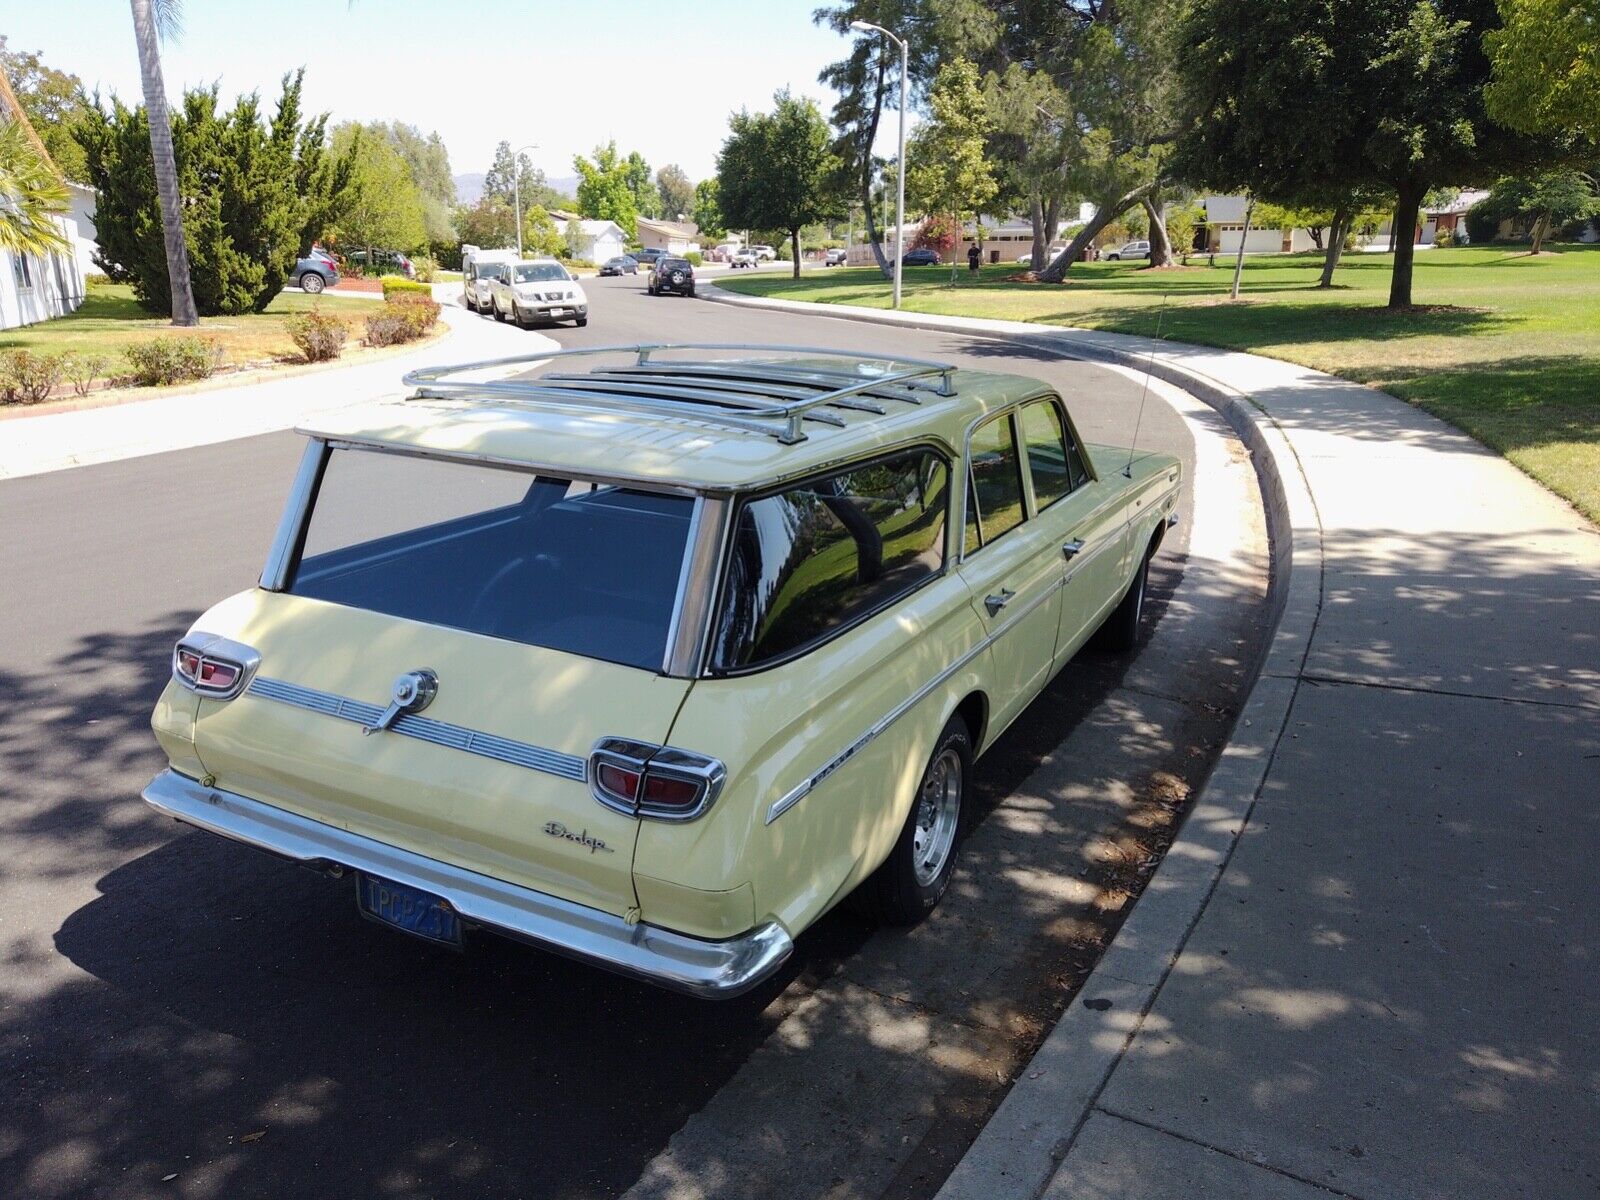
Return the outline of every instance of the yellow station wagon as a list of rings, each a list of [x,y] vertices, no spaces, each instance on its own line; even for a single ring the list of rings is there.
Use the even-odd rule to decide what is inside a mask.
[[[777,970],[798,934],[852,892],[881,921],[912,924],[933,909],[951,878],[973,764],[1092,634],[1125,649],[1137,639],[1149,560],[1175,516],[1181,471],[1172,456],[1083,445],[1061,398],[1034,379],[901,358],[794,348],[698,345],[576,349],[521,362],[522,378],[468,379],[517,360],[413,372],[414,397],[325,417],[310,439],[258,586],[217,604],[179,642],[152,724],[171,765],[143,793],[153,807],[182,821],[350,879],[362,914],[452,946],[481,927],[699,996],[734,996]]]

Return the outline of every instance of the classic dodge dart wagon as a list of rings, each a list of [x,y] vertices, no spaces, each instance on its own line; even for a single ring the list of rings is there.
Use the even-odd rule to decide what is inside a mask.
[[[1137,639],[1149,560],[1175,516],[1180,467],[1170,456],[1083,445],[1059,396],[1036,380],[901,358],[772,347],[650,346],[589,350],[413,373],[413,398],[331,415],[313,430],[258,586],[217,604],[178,643],[152,726],[171,763],[144,794],[160,812],[347,879],[363,915],[450,946],[487,929],[699,996],[734,996],[775,972],[800,932],[849,895],[884,922],[915,923],[937,903],[951,878],[974,763],[1091,635],[1125,649]],[[540,373],[475,382],[463,376],[516,367]]]

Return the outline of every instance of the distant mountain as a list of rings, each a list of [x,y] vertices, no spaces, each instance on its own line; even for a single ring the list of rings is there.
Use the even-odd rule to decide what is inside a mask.
[[[485,173],[468,173],[453,175],[458,203],[467,206],[472,206],[482,197]]]
[[[458,203],[469,207],[477,203],[482,196],[485,173],[466,173],[453,176]],[[579,176],[568,176],[547,180],[547,185],[563,196],[574,197],[579,181]]]

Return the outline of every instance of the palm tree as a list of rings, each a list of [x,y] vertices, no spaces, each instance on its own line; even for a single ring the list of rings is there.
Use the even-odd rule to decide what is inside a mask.
[[[43,151],[30,140],[23,118],[0,119],[0,247],[18,254],[44,254],[71,249],[56,218],[68,210],[68,193],[64,183]]]
[[[181,21],[181,0],[130,0],[141,68],[142,84],[148,121],[171,293],[173,324],[192,327],[199,324],[181,218],[181,204],[168,110],[159,54],[160,34],[176,35]]]

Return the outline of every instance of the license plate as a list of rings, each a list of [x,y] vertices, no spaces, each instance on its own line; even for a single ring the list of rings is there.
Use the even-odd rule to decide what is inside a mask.
[[[556,307],[549,310],[551,317],[566,315],[567,310],[563,308]]]
[[[425,939],[460,948],[463,940],[460,919],[442,898],[412,887],[363,873],[357,873],[358,906],[363,915]]]

